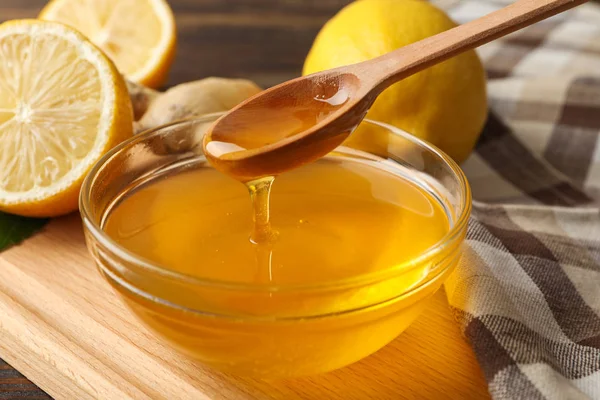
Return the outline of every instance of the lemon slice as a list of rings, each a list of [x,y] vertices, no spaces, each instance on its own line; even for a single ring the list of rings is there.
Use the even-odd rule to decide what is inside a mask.
[[[124,80],[110,60],[81,34],[62,24],[32,20],[10,21],[0,25],[0,128],[0,210],[22,215],[45,217],[64,214],[76,209],[80,185],[89,168],[110,148],[132,134],[132,109]]]
[[[146,86],[155,88],[164,84],[174,57],[176,38],[174,18],[171,10],[165,0],[52,0],[42,11],[39,16],[40,19],[64,23],[73,27],[85,35],[111,58],[120,70],[128,79]]]

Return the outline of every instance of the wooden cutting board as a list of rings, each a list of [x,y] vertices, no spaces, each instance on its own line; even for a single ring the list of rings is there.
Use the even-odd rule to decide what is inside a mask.
[[[0,255],[0,356],[57,399],[80,400],[96,398],[104,400],[147,399],[360,399],[464,398],[475,399],[489,397],[481,371],[470,348],[462,337],[452,317],[443,293],[436,295],[427,311],[408,330],[392,343],[371,357],[344,369],[314,377],[293,380],[265,381],[232,377],[211,370],[174,352],[155,339],[126,309],[97,271],[85,247],[80,219],[77,214],[52,221],[44,231],[23,244]]]

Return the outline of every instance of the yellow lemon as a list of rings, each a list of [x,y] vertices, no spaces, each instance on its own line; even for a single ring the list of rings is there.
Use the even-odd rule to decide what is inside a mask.
[[[441,148],[458,162],[465,160],[472,150],[486,120],[487,110],[485,72],[475,51],[469,51],[410,77],[392,86],[382,93],[371,108],[368,118],[392,124]],[[303,73],[308,74],[371,59],[456,26],[454,22],[442,11],[427,2],[419,0],[359,0],[345,7],[324,26],[318,35],[305,62]]]
[[[157,88],[165,83],[175,54],[176,42],[176,32],[174,19],[171,9],[165,0],[51,0],[39,15],[40,19],[60,22],[71,26],[85,35],[114,61],[118,68],[128,79],[152,88]]]
[[[110,60],[80,33],[62,24],[32,20],[19,20],[0,24],[0,130],[0,210],[26,216],[49,217],[63,214],[76,210],[81,183],[88,170],[107,150],[132,134],[132,107],[124,80]]]

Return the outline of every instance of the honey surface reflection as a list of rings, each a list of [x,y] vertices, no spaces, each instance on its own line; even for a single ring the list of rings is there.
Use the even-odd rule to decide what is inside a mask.
[[[173,270],[201,278],[229,282],[287,284],[303,284],[338,280],[392,267],[412,259],[440,240],[449,229],[448,219],[441,206],[425,191],[413,183],[367,162],[338,157],[328,157],[280,176],[273,182],[270,209],[254,209],[244,186],[207,165],[163,179],[134,191],[116,206],[107,220],[105,230],[122,245],[147,259]],[[270,256],[257,256],[256,242],[268,242]],[[271,225],[274,237],[266,237],[264,233]],[[271,185],[269,180],[261,190]],[[268,197],[259,202],[268,202]]]

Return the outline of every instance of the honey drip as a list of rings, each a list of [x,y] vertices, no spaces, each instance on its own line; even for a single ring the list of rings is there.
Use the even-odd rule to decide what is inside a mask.
[[[272,229],[270,221],[270,200],[271,188],[275,178],[273,177],[267,177],[245,183],[250,193],[253,211],[253,220],[254,224],[250,239],[254,244],[262,244],[271,243],[275,241],[277,237],[277,232]]]
[[[253,212],[253,229],[249,239],[255,247],[257,264],[259,268],[257,272],[257,283],[267,283],[273,281],[272,266],[273,246],[278,236],[278,232],[272,228],[270,220],[270,200],[271,188],[274,181],[274,177],[267,177],[248,182],[246,184],[250,194]]]
[[[324,138],[317,148],[305,149],[296,149],[291,156],[278,155],[275,160],[266,160],[256,159],[241,169],[231,158],[237,153],[250,152],[259,148],[277,143],[305,131],[326,118],[346,103],[349,97],[348,88],[332,85],[317,86],[315,92],[311,93],[312,103],[300,106],[292,97],[278,104],[277,108],[257,103],[252,109],[237,113],[231,125],[224,124],[224,129],[208,133],[204,143],[204,151],[207,158],[215,168],[245,184],[251,196],[253,225],[250,240],[255,249],[258,268],[257,277],[258,282],[272,282],[272,269],[273,250],[279,234],[272,228],[270,218],[270,200],[271,188],[276,174],[299,167],[303,162],[302,152],[310,151],[322,156],[338,144],[347,133]]]

